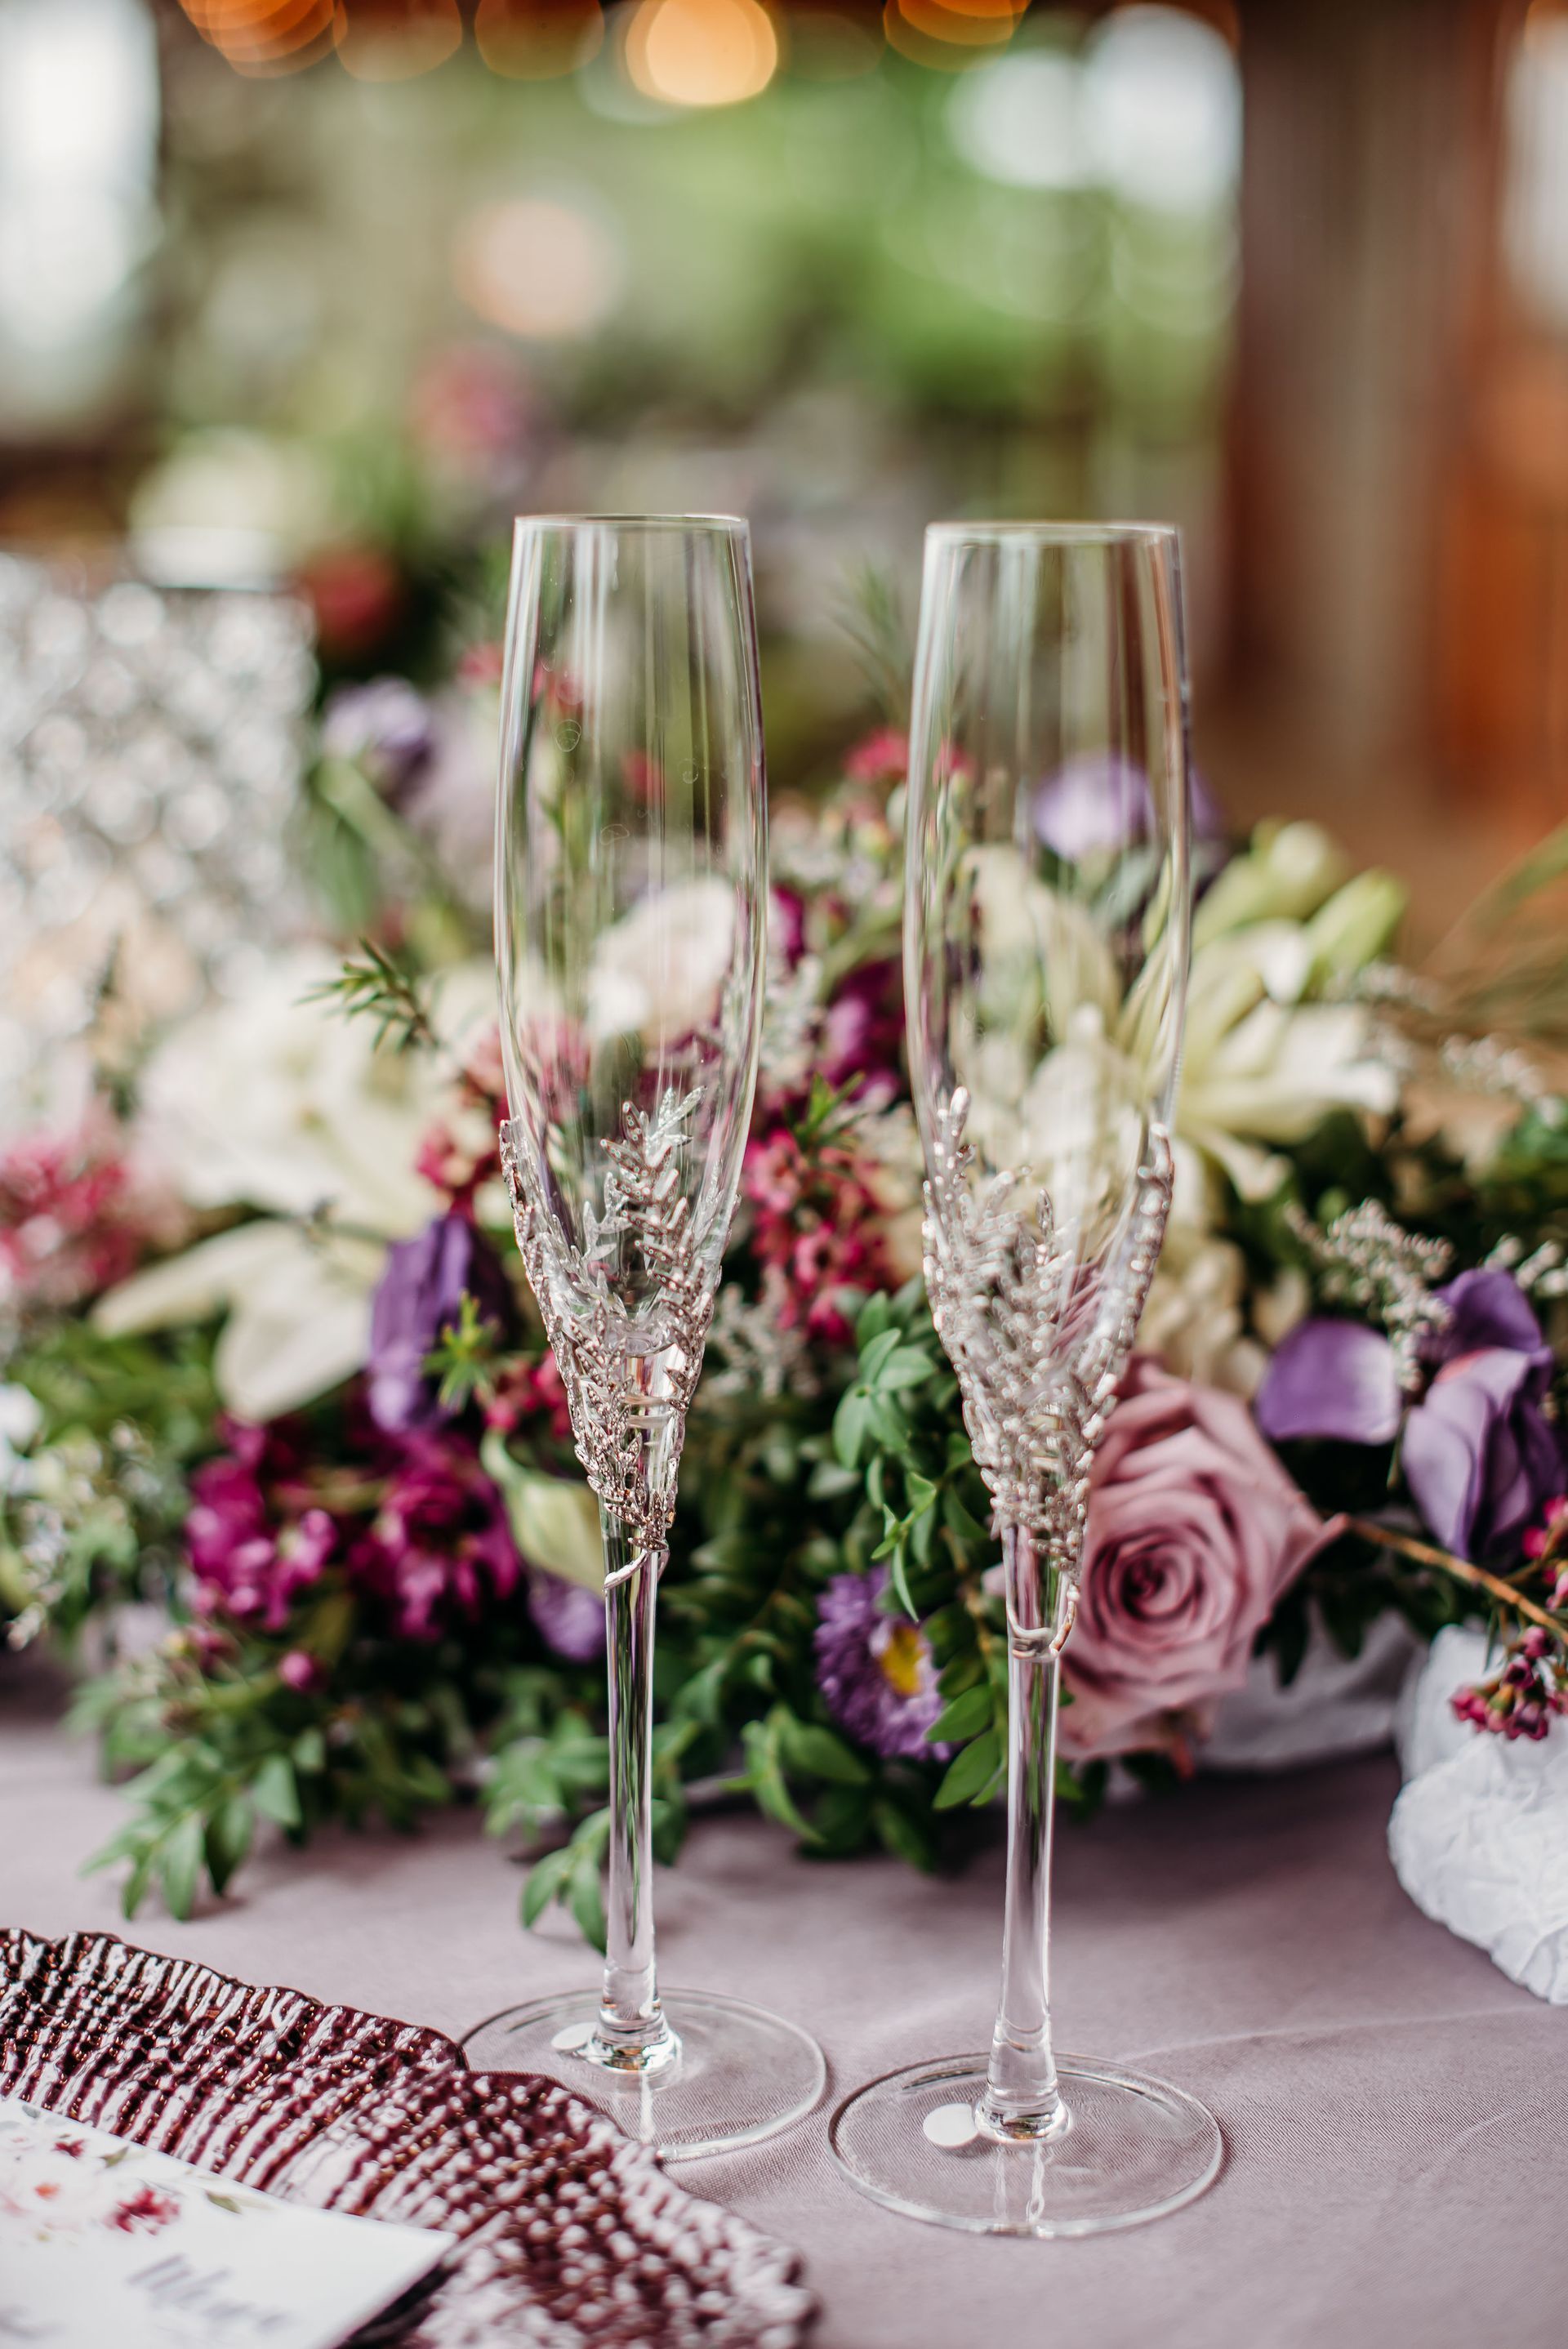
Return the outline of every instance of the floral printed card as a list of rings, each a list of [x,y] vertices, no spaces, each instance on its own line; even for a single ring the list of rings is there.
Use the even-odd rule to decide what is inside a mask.
[[[25,2343],[36,2349],[332,2349],[429,2272],[451,2243],[450,2236],[292,2206],[14,2099],[0,2098],[0,2344]]]

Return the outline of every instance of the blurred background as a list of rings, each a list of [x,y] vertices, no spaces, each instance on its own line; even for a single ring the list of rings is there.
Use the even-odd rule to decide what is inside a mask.
[[[897,710],[896,623],[860,583],[869,564],[913,613],[923,523],[937,514],[1169,517],[1187,533],[1199,761],[1238,826],[1264,812],[1310,813],[1413,883],[1418,946],[1568,805],[1568,0],[1208,0],[1069,9],[975,0],[0,0],[0,755],[11,744],[0,836],[0,978],[33,1007],[57,982],[59,1034],[82,1019],[82,973],[152,906],[180,905],[184,956],[221,983],[294,919],[277,816],[302,740],[407,762],[459,867],[489,825],[488,715],[510,514],[531,508],[739,509],[753,520],[774,784],[810,790],[879,717],[869,673]],[[36,563],[54,580],[121,581],[83,636],[68,599],[40,605]],[[344,698],[345,685],[396,677],[447,710],[441,744],[427,740],[428,701]],[[0,1002],[0,1081],[25,1050]],[[181,595],[269,585],[274,599]]]

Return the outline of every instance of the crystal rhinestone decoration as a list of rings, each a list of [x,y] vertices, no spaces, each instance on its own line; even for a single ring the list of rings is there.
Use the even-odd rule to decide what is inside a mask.
[[[308,613],[294,596],[273,592],[155,586],[128,576],[94,577],[0,555],[0,1096],[14,1099],[39,1079],[59,1048],[88,1029],[108,978],[138,1018],[170,1018],[238,983],[264,950],[300,929],[304,911],[284,844],[300,779],[304,722],[315,681]]]

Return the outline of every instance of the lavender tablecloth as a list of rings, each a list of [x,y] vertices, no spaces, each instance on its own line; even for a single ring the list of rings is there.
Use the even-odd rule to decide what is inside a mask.
[[[1266,1781],[1213,1782],[1060,1836],[1056,2001],[1063,2045],[1144,2065],[1203,2096],[1224,2128],[1228,2165],[1210,2196],[1170,2220],[1123,2236],[1053,2245],[966,2240],[899,2220],[855,2198],[830,2164],[822,2114],[771,2147],[686,2168],[684,2178],[799,2247],[822,2308],[814,2349],[985,2349],[985,2344],[1080,2344],[1119,2349],[1467,2349],[1491,2336],[1519,2349],[1557,2349],[1568,2303],[1568,2012],[1542,2006],[1413,1909],[1392,1878],[1384,1840],[1396,1770],[1382,1756]],[[820,1867],[795,1857],[784,1835],[748,1816],[699,1823],[678,1869],[659,1876],[661,1947],[667,1978],[758,1999],[816,2030],[830,2057],[830,2096],[903,2060],[978,2047],[988,2035],[999,1927],[1000,1852],[986,1851],[958,1881],[927,1882],[889,1860]],[[517,1875],[467,1816],[415,1838],[329,1837],[304,1855],[263,1855],[233,1898],[181,1926],[150,1909],[131,1930],[144,1944],[455,2032],[514,1998],[585,1979],[585,1953],[563,1923],[526,1938],[516,1925]],[[0,1662],[0,1917],[45,1932],[119,1925],[113,1883],[76,1869],[122,1814],[119,1796],[95,1782],[89,1754],[57,1728],[57,1690],[36,1665]]]

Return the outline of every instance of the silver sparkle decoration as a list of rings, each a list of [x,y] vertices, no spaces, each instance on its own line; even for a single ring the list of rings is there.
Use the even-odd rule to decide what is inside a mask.
[[[979,1202],[971,1185],[974,1147],[964,1139],[971,1100],[960,1086],[938,1112],[925,1189],[924,1274],[934,1322],[956,1374],[975,1458],[992,1497],[995,1532],[1015,1526],[1030,1533],[1074,1584],[1079,1571],[1093,1453],[1107,1424],[1157,1265],[1171,1201],[1173,1159],[1165,1130],[1152,1123],[1120,1257],[1088,1299],[1074,1299],[1076,1270],[1071,1251],[1057,1246],[1051,1202],[1042,1191],[1030,1221],[1012,1204],[1018,1178],[998,1175]]]
[[[259,953],[300,932],[305,911],[288,861],[284,838],[297,799],[306,719],[315,679],[308,613],[294,596],[273,592],[156,586],[128,575],[98,576],[0,555],[0,1091],[8,1094],[46,1072],[59,1048],[90,1029],[108,972],[133,1016],[161,1019],[186,1012],[241,978]]]
[[[678,1164],[701,1093],[665,1089],[652,1115],[624,1104],[621,1139],[607,1144],[603,1212],[584,1211],[585,1247],[572,1245],[541,1194],[539,1173],[514,1123],[501,1128],[501,1161],[513,1208],[519,1247],[566,1392],[577,1454],[595,1496],[629,1529],[640,1551],[662,1551],[673,1511],[686,1418],[696,1383],[714,1305],[716,1278],[696,1240]],[[637,1251],[651,1294],[633,1313],[612,1284],[611,1271],[628,1247]]]
[[[1366,1200],[1320,1227],[1294,1202],[1285,1209],[1285,1220],[1322,1271],[1321,1294],[1326,1302],[1348,1304],[1380,1319],[1392,1347],[1399,1385],[1407,1392],[1418,1392],[1425,1381],[1424,1357],[1427,1340],[1449,1323],[1450,1309],[1432,1291],[1449,1271],[1454,1251],[1448,1241],[1414,1235],[1397,1223],[1376,1200]]]

